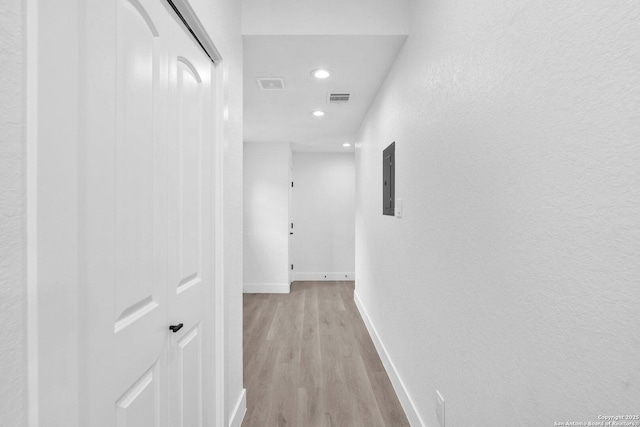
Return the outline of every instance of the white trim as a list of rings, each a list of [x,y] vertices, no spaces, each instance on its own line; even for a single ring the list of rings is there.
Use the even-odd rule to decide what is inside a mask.
[[[243,287],[243,293],[269,293],[286,294],[290,293],[290,283],[245,283]]]
[[[26,281],[27,303],[27,364],[28,394],[28,427],[39,427],[38,325],[37,238],[37,186],[38,96],[38,0],[27,0],[25,17],[26,39],[26,134]]]
[[[327,272],[323,273],[305,272],[294,272],[292,276],[294,281],[350,281],[355,280],[355,272]]]
[[[225,74],[226,63],[215,64],[215,103],[214,107],[215,119],[215,137],[214,150],[215,154],[214,165],[214,263],[215,267],[214,306],[214,368],[215,382],[214,386],[215,398],[215,425],[224,425],[226,409],[225,404],[225,313],[224,300],[225,296],[224,281],[224,125],[225,85],[226,81]]]
[[[32,377],[33,372],[29,373],[29,381],[35,380],[37,389],[27,392],[30,399],[37,393],[37,418],[29,420],[30,425],[58,425],[68,427],[77,427],[82,424],[85,396],[80,395],[80,374],[85,367],[79,362],[83,345],[80,338],[86,327],[83,321],[84,308],[78,304],[84,292],[81,282],[80,255],[84,237],[81,233],[80,212],[84,173],[79,162],[81,152],[79,143],[85,130],[80,124],[80,106],[84,99],[81,95],[85,82],[86,54],[82,28],[85,10],[76,0],[61,2],[37,1],[37,35],[36,46],[27,45],[27,49],[36,48],[34,61],[29,60],[27,72],[36,74],[38,83],[27,90],[37,90],[36,94],[28,93],[28,99],[37,103],[27,108],[37,108],[37,134],[28,135],[27,144],[35,144],[35,151],[28,152],[27,157],[37,155],[37,165],[31,162],[27,167],[28,178],[37,178],[37,187],[27,180],[27,204],[37,202],[28,206],[27,221],[37,220],[37,232],[27,224],[27,239],[37,238],[37,246],[28,247],[27,256],[37,257],[37,262],[28,258],[30,300],[28,308],[38,310],[35,316],[29,313],[28,321],[37,320],[37,332],[30,325],[28,332],[38,343],[27,351],[34,359],[28,361],[37,365],[37,378]],[[59,376],[61,364],[68,367],[64,376]],[[66,325],[62,336],[60,324]],[[32,304],[37,298],[37,308]],[[36,415],[29,409],[29,416]]]
[[[368,315],[366,310],[363,305],[356,290],[354,293],[354,300],[357,307],[370,335],[395,391],[409,421],[412,427],[425,427],[426,425],[422,420],[412,400],[410,395],[398,373],[388,353]]]
[[[240,427],[246,413],[246,389],[243,388],[235,407],[232,414],[231,414],[229,423],[229,427]]]

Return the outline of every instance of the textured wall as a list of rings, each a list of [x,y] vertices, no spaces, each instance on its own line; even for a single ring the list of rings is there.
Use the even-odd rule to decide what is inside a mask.
[[[289,284],[289,237],[288,232],[289,212],[288,200],[289,196],[291,151],[288,143],[244,143],[244,248],[244,283],[249,284]]]
[[[355,192],[355,161],[353,153],[293,153],[293,175],[295,184],[292,197],[292,220],[294,224],[294,238],[292,248],[292,258],[296,273],[335,273],[344,272],[353,273],[355,269],[355,227],[354,214]]]
[[[0,173],[0,326],[0,410],[0,425],[15,427],[26,426],[27,419],[26,412],[26,294],[24,255],[25,234],[24,229],[25,202],[24,127],[24,63],[22,1],[8,0],[0,3]]]
[[[627,0],[613,2],[570,0],[555,2],[493,0],[489,2],[412,1],[410,36],[361,127],[357,151],[356,262],[359,295],[426,425],[435,427],[435,389],[440,390],[446,401],[447,426],[550,426],[555,421],[595,421],[598,415],[640,414],[640,50],[640,2]],[[384,217],[381,212],[381,152],[391,141],[396,141],[396,196],[404,200],[404,218]]]

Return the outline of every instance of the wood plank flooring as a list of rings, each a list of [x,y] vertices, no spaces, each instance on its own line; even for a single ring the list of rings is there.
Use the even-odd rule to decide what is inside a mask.
[[[353,300],[354,282],[293,282],[290,294],[244,294],[244,383],[247,390],[247,411],[242,427],[267,426],[326,427],[343,426],[347,427],[410,426]]]

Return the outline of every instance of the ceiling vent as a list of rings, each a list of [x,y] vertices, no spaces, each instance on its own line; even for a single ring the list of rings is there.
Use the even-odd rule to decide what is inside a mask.
[[[348,103],[350,99],[351,94],[347,92],[343,92],[337,93],[329,93],[328,96],[328,103],[331,104],[339,104]]]
[[[285,83],[283,78],[271,77],[264,77],[260,78],[255,78],[261,90],[281,90],[285,89]]]

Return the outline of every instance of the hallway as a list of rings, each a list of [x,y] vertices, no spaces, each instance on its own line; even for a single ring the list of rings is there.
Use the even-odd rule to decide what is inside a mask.
[[[8,0],[0,2],[0,323],[0,427],[230,427],[405,426],[420,427],[616,425],[640,426],[640,9],[640,1],[523,1],[323,0],[96,0],[84,1]]]
[[[409,424],[353,300],[354,282],[293,282],[290,294],[244,294],[244,383],[247,390],[247,412],[242,426],[408,426]]]

